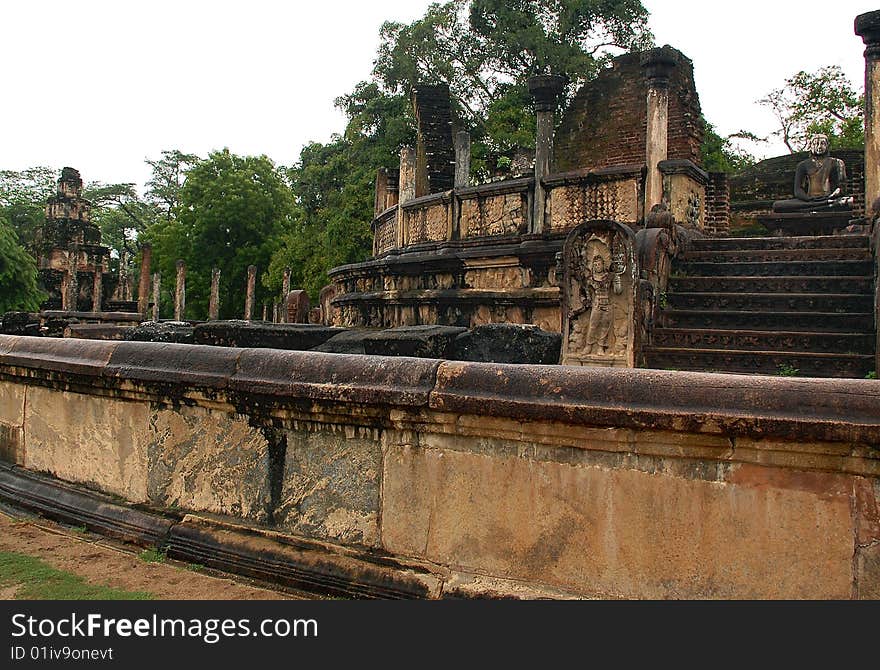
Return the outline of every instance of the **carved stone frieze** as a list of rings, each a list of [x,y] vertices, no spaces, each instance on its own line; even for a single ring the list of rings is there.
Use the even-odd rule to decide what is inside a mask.
[[[526,199],[522,193],[510,193],[498,195],[472,198],[462,200],[460,225],[462,237],[466,238],[509,235],[515,234],[522,231],[525,225]]]
[[[407,228],[407,244],[416,244],[424,242],[442,241],[447,239],[449,214],[449,205],[445,203],[404,210],[404,224]]]
[[[600,220],[578,225],[567,237],[563,251],[563,300],[562,305],[563,327],[562,365],[634,367],[635,359],[635,336],[638,330],[634,325],[638,284],[638,271],[634,253],[634,235],[628,228],[612,221]]]
[[[633,223],[638,220],[638,182],[634,179],[619,180],[557,186],[551,190],[548,202],[550,227],[553,230],[568,230],[585,220],[607,219]]]

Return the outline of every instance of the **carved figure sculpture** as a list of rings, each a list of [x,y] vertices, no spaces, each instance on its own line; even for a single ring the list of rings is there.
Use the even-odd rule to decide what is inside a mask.
[[[810,137],[808,146],[811,156],[797,164],[794,183],[794,198],[773,202],[773,211],[778,213],[809,211],[845,210],[852,208],[852,197],[840,197],[846,177],[846,169],[843,161],[830,156],[828,139],[826,135],[817,134]]]

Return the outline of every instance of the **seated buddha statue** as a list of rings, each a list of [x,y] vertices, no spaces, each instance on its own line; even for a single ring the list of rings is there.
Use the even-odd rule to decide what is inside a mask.
[[[828,139],[826,135],[817,134],[810,137],[808,144],[810,157],[800,162],[796,168],[793,199],[774,201],[772,208],[776,213],[835,211],[848,210],[852,208],[852,198],[840,196],[847,176],[844,161],[830,156]]]

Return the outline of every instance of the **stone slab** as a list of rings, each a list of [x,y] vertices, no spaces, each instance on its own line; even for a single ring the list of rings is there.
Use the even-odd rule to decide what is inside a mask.
[[[387,551],[445,564],[455,569],[538,582],[599,597],[656,598],[850,598],[852,586],[853,530],[846,476],[823,473],[799,474],[775,471],[767,478],[756,465],[735,468],[736,479],[722,482],[621,469],[581,467],[514,457],[490,457],[460,451],[391,446],[386,455],[383,493],[382,542]],[[804,539],[822,537],[822,543]]]
[[[320,430],[286,430],[286,455],[280,500],[275,515],[276,526],[284,531],[334,542],[373,547],[378,546],[379,534],[378,524],[380,479],[382,455],[376,430],[348,426],[325,426]]]
[[[387,356],[405,356],[425,358],[449,358],[456,337],[466,332],[466,328],[447,326],[424,325],[394,328],[377,332],[363,338],[365,354]]]
[[[450,357],[454,360],[503,363],[528,364],[556,364],[559,360],[562,339],[560,334],[547,332],[536,326],[512,324],[484,324],[456,337]]]
[[[278,324],[230,320],[232,321],[215,321],[199,324],[195,327],[194,340],[197,344],[231,347],[252,348],[267,348],[299,351],[313,349],[345,329],[311,324],[296,323]]]
[[[165,507],[193,511],[218,513],[265,523],[270,509],[269,452],[267,440],[260,430],[251,427],[245,417],[194,407],[182,407],[177,410],[158,410],[150,415],[148,496],[151,503]]]
[[[147,502],[147,445],[149,441],[149,409],[146,403],[126,401],[30,386],[28,390],[28,402],[25,415],[26,452],[24,465],[29,469],[49,473],[67,481],[80,483],[97,490],[121,496],[132,502]]]
[[[186,322],[164,322],[148,321],[142,323],[127,334],[125,339],[129,341],[148,342],[159,342],[189,344],[194,344],[194,327]]]

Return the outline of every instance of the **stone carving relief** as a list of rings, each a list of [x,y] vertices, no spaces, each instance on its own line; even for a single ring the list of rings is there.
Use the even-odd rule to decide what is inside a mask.
[[[634,235],[628,228],[611,221],[604,220],[584,223],[574,229],[567,238],[563,250],[563,339],[562,364],[590,366],[634,366],[634,309],[637,287],[637,270],[634,254]]]
[[[551,228],[555,230],[567,230],[585,220],[596,220],[601,219],[634,222],[638,219],[637,211],[638,203],[638,186],[635,180],[621,180],[586,184],[558,186],[550,191],[550,214]]]
[[[687,226],[691,228],[697,228],[700,226],[701,218],[701,209],[702,205],[701,201],[700,194],[692,191],[688,196],[686,211],[686,218]]]
[[[448,207],[444,205],[435,205],[407,211],[404,215],[407,228],[408,244],[414,244],[433,241],[442,241],[447,239],[447,214]]]
[[[377,249],[377,253],[382,253],[391,250],[397,246],[397,221],[396,217],[392,217],[387,220],[378,224],[376,228]]]
[[[521,230],[525,223],[525,209],[523,196],[519,193],[467,199],[461,201],[461,227],[466,238],[515,234]]]

